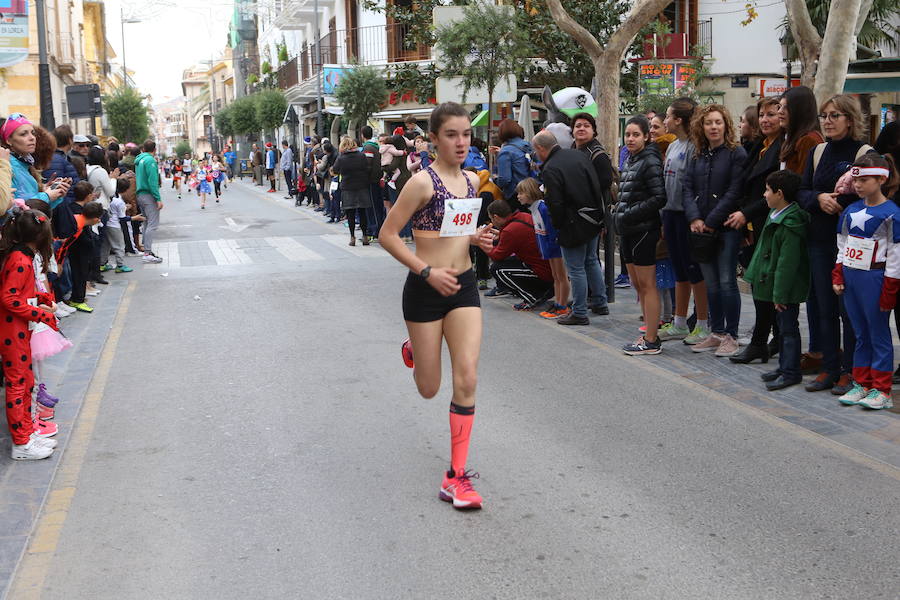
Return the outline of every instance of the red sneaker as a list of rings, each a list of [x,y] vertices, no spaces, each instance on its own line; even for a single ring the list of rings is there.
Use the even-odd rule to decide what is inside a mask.
[[[53,408],[48,407],[38,404],[37,407],[37,417],[42,420],[46,421],[54,419],[55,413]]]
[[[43,421],[39,417],[33,420],[34,426],[34,434],[38,437],[52,437],[58,433],[58,427],[56,424]]]
[[[406,367],[410,368],[414,368],[414,362],[413,357],[412,346],[410,340],[406,339],[402,344],[401,350],[403,361]]]
[[[461,475],[452,477],[446,472],[439,495],[440,500],[452,503],[455,508],[462,509],[478,509],[482,508],[482,497],[472,488],[471,479],[478,479],[480,474],[467,471]]]

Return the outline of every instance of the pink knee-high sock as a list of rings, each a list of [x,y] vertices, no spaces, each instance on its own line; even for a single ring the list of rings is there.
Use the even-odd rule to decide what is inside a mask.
[[[465,472],[470,436],[474,419],[474,407],[464,407],[451,403],[449,416],[451,439],[451,470],[454,475],[461,475]]]

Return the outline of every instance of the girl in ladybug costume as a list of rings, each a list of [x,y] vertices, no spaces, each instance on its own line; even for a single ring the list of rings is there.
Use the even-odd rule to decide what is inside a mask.
[[[6,415],[13,443],[11,457],[15,460],[29,460],[45,458],[51,455],[57,443],[49,437],[56,431],[43,433],[32,420],[31,407],[34,378],[32,363],[31,336],[35,323],[43,323],[58,332],[57,320],[54,314],[55,304],[51,295],[37,292],[33,262],[36,254],[41,254],[44,264],[48,264],[51,253],[51,235],[50,221],[43,212],[15,206],[9,213],[0,233],[0,357],[2,357],[5,382]]]

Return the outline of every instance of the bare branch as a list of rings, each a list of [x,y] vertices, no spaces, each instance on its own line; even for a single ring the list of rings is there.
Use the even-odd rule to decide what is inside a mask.
[[[594,36],[585,28],[571,17],[562,5],[561,0],[546,0],[547,6],[554,20],[561,29],[572,37],[585,51],[588,55],[591,61],[594,62],[603,54],[603,48]]]
[[[812,88],[815,82],[816,68],[816,63],[822,48],[822,39],[812,22],[805,0],[785,0],[785,4],[791,33],[800,54],[802,84]]]

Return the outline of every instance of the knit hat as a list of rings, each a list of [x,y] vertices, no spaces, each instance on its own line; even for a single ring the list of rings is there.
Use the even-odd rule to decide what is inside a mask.
[[[0,142],[6,143],[16,129],[24,125],[28,125],[32,124],[25,116],[20,113],[12,113],[7,119],[0,130]]]
[[[266,142],[265,146],[268,148],[274,147],[272,146],[274,145],[270,142]]]

